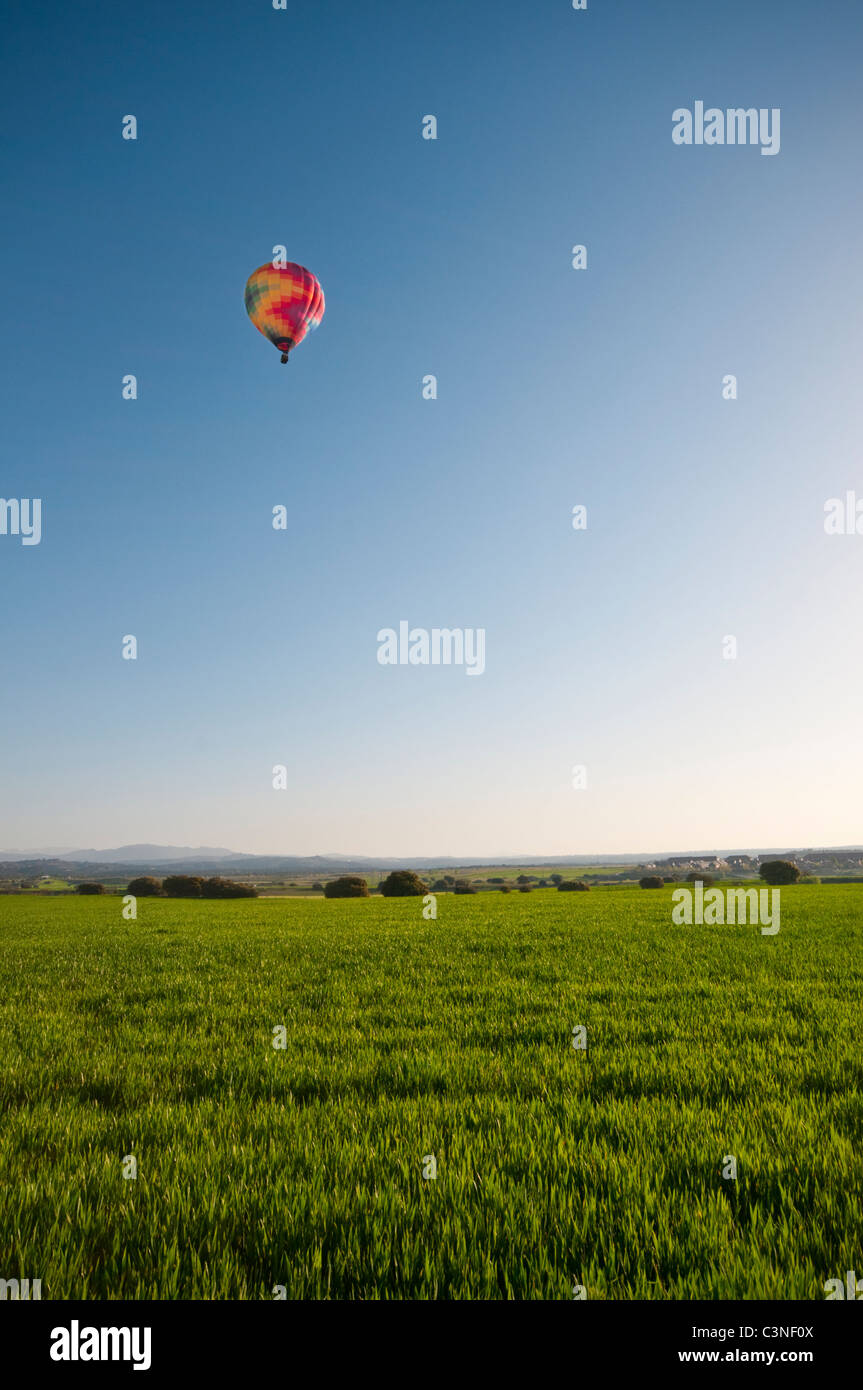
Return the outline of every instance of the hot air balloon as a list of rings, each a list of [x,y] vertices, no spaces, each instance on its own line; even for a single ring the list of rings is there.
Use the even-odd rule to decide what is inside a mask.
[[[245,289],[245,307],[253,323],[281,352],[281,362],[286,364],[290,350],[301,342],[309,329],[317,327],[323,317],[325,305],[323,292],[320,283],[310,271],[295,263],[277,264],[270,262],[256,269],[248,279]]]

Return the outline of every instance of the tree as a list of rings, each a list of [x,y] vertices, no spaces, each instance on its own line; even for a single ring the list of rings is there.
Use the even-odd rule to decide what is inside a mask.
[[[494,877],[487,880],[489,884],[497,886],[502,884],[506,881],[500,877]]]
[[[796,883],[800,877],[800,871],[797,865],[789,861],[775,860],[763,862],[759,867],[759,875],[767,884],[780,886]]]
[[[639,881],[639,886],[643,889],[661,889],[664,885],[664,881],[662,877],[653,875],[643,877]]]
[[[312,891],[318,891],[323,892],[324,890],[323,884],[319,882],[315,882],[312,886]]]
[[[258,896],[257,888],[253,885],[246,885],[219,877],[212,877],[201,883],[200,896],[209,899],[232,899]]]
[[[105,894],[106,890],[104,884],[93,882],[85,882],[77,885],[76,892],[82,895],[92,895]]]
[[[500,887],[499,892],[507,894],[512,891],[509,885],[504,884],[504,885]]]
[[[127,893],[137,897],[145,897],[160,896],[162,892],[162,886],[159,880],[151,876],[143,876],[134,879],[130,882],[126,890]]]
[[[519,885],[518,891],[524,893],[530,893],[532,890],[532,885],[529,883],[523,883]]]
[[[563,875],[559,873],[555,873],[551,875],[550,874],[551,882],[555,884],[555,885],[560,884],[563,880]]]
[[[686,881],[691,883],[702,882],[705,887],[709,887],[714,883],[714,879],[711,875],[698,871],[692,871],[686,875]]]
[[[370,896],[367,882],[364,878],[356,876],[343,876],[325,884],[324,893],[327,898],[357,898]]]
[[[199,877],[184,875],[172,875],[165,878],[162,886],[165,896],[173,898],[198,898],[202,896],[201,889],[203,880]]]
[[[561,881],[557,886],[558,891],[590,891],[589,885],[582,881]]]
[[[522,874],[517,877],[516,882],[519,885],[525,885],[529,884],[531,880],[529,876],[524,874]]]
[[[411,871],[393,871],[380,885],[380,891],[382,895],[387,897],[422,896],[428,892],[428,888],[420,879],[417,874]]]
[[[461,894],[474,894],[478,891],[471,883],[463,881],[457,881],[454,886],[454,893],[458,895]]]

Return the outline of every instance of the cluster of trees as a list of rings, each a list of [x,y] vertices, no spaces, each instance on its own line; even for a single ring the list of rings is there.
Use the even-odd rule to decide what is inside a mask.
[[[151,876],[143,876],[132,879],[124,893],[138,897],[203,898],[209,899],[258,897],[258,891],[255,886],[242,884],[219,877],[204,878],[184,875],[172,875],[161,881]],[[84,882],[77,885],[76,892],[83,895],[105,894],[108,890],[101,882]]]
[[[385,897],[425,896],[430,890],[427,885],[413,871],[394,871],[378,885],[378,891]],[[370,892],[367,880],[363,877],[346,875],[331,881],[325,885],[324,891],[326,898],[345,898],[368,897]]]
[[[458,895],[475,894],[479,891],[473,883],[447,875],[433,883],[430,889],[415,872],[407,871],[394,871],[378,885],[378,891],[386,897],[424,896],[431,891],[450,891]],[[370,890],[366,879],[356,876],[342,876],[326,884],[324,892],[327,898],[369,897]],[[582,881],[565,881],[560,873],[551,876],[551,880],[559,891],[590,891],[590,886]],[[519,892],[530,892],[535,884],[541,887],[549,886],[549,880],[538,880],[535,876],[519,875],[515,882]],[[505,894],[512,891],[512,886],[501,878],[487,880]]]
[[[131,880],[125,892],[138,897],[200,898],[215,899],[258,897],[257,888],[220,877],[204,878],[186,875],[171,875],[162,881],[150,876],[144,876]]]

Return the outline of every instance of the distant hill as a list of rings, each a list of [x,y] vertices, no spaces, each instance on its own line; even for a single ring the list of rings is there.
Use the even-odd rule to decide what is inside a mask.
[[[165,863],[192,860],[196,861],[229,859],[236,860],[246,858],[243,854],[224,848],[202,847],[182,847],[148,844],[134,844],[112,849],[98,851],[92,850],[71,852],[57,857],[68,859],[84,860],[91,863],[135,863],[154,862]]]
[[[109,863],[133,864],[138,863],[166,863],[191,860],[197,861],[230,859],[237,860],[247,858],[242,853],[223,848],[205,847],[182,847],[151,844],[134,844],[106,850],[49,848],[20,851],[0,851],[0,861],[27,861],[46,858],[86,864]]]

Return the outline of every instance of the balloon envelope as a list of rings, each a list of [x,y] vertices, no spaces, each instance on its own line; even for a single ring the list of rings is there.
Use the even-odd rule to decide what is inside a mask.
[[[249,278],[245,288],[245,307],[253,323],[284,355],[303,339],[309,329],[317,327],[324,314],[324,296],[320,283],[310,271],[295,263],[279,265],[268,263],[258,268]]]

